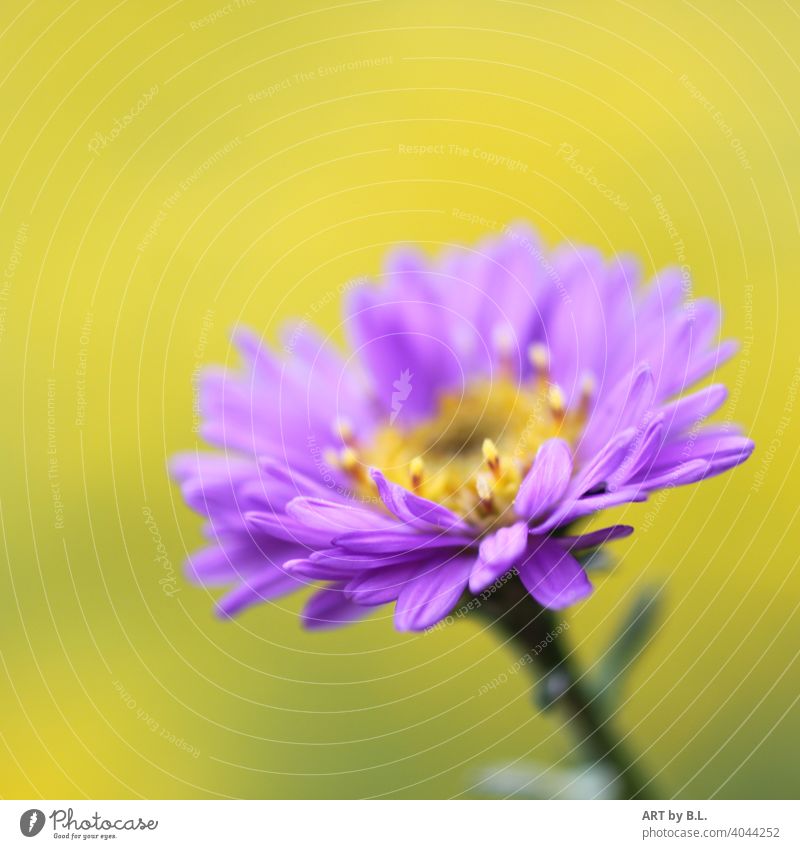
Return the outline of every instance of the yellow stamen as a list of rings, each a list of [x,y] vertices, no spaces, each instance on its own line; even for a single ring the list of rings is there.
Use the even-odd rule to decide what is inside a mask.
[[[323,453],[323,460],[327,466],[333,469],[338,469],[340,466],[340,458],[338,452],[333,449],[326,449]]]
[[[409,468],[410,478],[413,489],[418,489],[422,483],[424,475],[424,463],[421,457],[417,456],[410,461]]]
[[[484,474],[479,474],[476,478],[475,484],[476,486],[476,490],[480,499],[482,506],[488,510],[491,509],[493,501],[493,489],[491,484]]]
[[[514,522],[513,501],[541,443],[557,435],[573,444],[580,438],[586,416],[579,402],[567,409],[564,393],[544,374],[523,385],[510,374],[471,381],[460,391],[442,394],[431,417],[411,428],[397,429],[389,421],[367,440],[359,438],[353,446],[339,444],[334,467],[352,469],[350,480],[355,491],[368,497],[374,497],[373,485],[365,471],[371,467],[380,468],[389,479],[453,510],[482,531]],[[546,347],[529,352],[533,362],[542,365]],[[353,450],[342,457],[341,448]],[[484,434],[492,434],[494,438],[484,439]]]
[[[579,407],[580,413],[584,416],[588,413],[591,401],[595,391],[596,386],[594,378],[591,374],[587,374],[582,378],[581,387],[581,394]]]
[[[559,422],[564,419],[565,411],[565,399],[562,389],[556,384],[550,384],[548,391],[548,402],[554,418]]]
[[[504,325],[499,325],[494,328],[492,337],[498,356],[501,373],[507,375],[511,374],[512,356],[514,348],[514,336],[510,329]]]
[[[345,447],[340,453],[339,457],[341,468],[349,474],[360,477],[363,470],[358,455],[355,450],[350,447]]]
[[[482,452],[489,468],[496,478],[500,472],[500,458],[499,453],[495,444],[490,438],[484,438],[482,445]]]
[[[549,367],[549,353],[547,347],[542,343],[535,343],[528,347],[528,355],[529,361],[536,372],[537,376],[544,376],[548,373]]]
[[[354,442],[354,432],[351,424],[346,418],[337,418],[334,424],[335,431],[345,445],[352,445]]]

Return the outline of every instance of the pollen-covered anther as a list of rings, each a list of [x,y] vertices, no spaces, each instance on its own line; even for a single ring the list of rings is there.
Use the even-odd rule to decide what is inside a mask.
[[[494,497],[493,486],[485,474],[478,474],[475,480],[476,489],[481,506],[485,512],[489,512],[493,509],[494,503]]]
[[[581,414],[585,416],[589,411],[590,406],[596,390],[596,382],[593,376],[587,373],[583,377],[581,383],[579,408]]]
[[[348,419],[344,418],[337,418],[334,423],[334,431],[345,445],[352,446],[355,442],[355,434],[352,425]]]
[[[546,377],[549,371],[549,352],[547,346],[542,343],[535,343],[530,345],[527,352],[529,361],[537,378],[542,378]]]
[[[339,452],[332,448],[328,448],[324,450],[322,457],[325,465],[332,469],[339,469],[341,465],[340,460]]]
[[[564,394],[560,387],[556,384],[550,384],[547,397],[549,406],[554,419],[558,422],[564,421],[566,403]]]
[[[410,461],[409,470],[410,481],[413,489],[417,490],[422,485],[424,478],[424,470],[425,472],[424,462],[421,457],[417,456]]]
[[[363,480],[365,476],[365,467],[361,462],[357,453],[352,447],[346,447],[339,452],[339,463],[341,468],[349,475],[358,480]]]
[[[499,477],[501,470],[501,459],[497,448],[494,442],[490,438],[485,438],[482,444],[482,452],[488,466],[495,478]]]
[[[501,372],[508,375],[511,371],[512,363],[512,357],[514,352],[515,338],[511,329],[507,325],[499,324],[493,328],[492,335],[492,341],[497,354]]]
[[[358,453],[362,469],[376,468],[384,470],[387,478],[426,500],[443,505],[483,531],[496,526],[508,525],[516,521],[512,505],[520,485],[528,472],[540,446],[555,435],[572,445],[579,435],[582,424],[577,394],[574,408],[568,407],[560,389],[546,376],[521,380],[517,368],[508,375],[470,381],[462,391],[442,394],[438,400],[438,409],[431,418],[413,427],[401,430],[388,423],[367,440],[357,431],[356,443],[352,446]],[[374,497],[374,482],[366,475],[362,493]],[[547,348],[542,345],[535,359],[542,365]],[[350,481],[360,493],[363,485],[351,477]]]

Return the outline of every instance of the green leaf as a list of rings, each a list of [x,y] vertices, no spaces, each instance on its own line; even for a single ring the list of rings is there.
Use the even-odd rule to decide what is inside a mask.
[[[616,698],[624,684],[635,662],[646,648],[656,631],[661,614],[660,587],[646,586],[640,591],[623,620],[615,638],[609,646],[599,663],[599,689],[603,694],[603,699]]]

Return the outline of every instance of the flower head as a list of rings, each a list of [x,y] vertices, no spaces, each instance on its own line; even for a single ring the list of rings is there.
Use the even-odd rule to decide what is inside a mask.
[[[389,255],[382,285],[361,284],[348,291],[345,319],[353,353],[347,360],[302,323],[289,335],[284,356],[275,354],[252,332],[238,331],[234,338],[245,364],[242,372],[209,371],[201,384],[202,434],[223,453],[180,455],[171,466],[188,504],[206,517],[211,545],[189,558],[188,575],[205,585],[234,585],[218,604],[223,615],[311,584],[319,585],[303,612],[307,627],[325,627],[358,619],[375,606],[395,602],[395,624],[401,630],[424,630],[447,615],[467,590],[476,594],[513,571],[540,605],[561,609],[587,596],[593,588],[576,554],[632,532],[626,525],[579,534],[574,523],[603,509],[645,499],[655,490],[696,482],[737,465],[749,456],[754,445],[732,425],[708,425],[705,420],[725,402],[726,389],[718,384],[686,392],[736,351],[733,342],[717,343],[721,310],[712,300],[689,300],[681,270],[665,270],[644,286],[636,262],[620,255],[607,262],[595,249],[566,246],[547,252],[531,231],[519,225],[475,247],[455,249],[433,262],[408,249]]]

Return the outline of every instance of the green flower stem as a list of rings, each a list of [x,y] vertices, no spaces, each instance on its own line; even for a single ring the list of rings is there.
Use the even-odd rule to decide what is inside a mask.
[[[591,762],[602,765],[617,777],[616,789],[622,798],[652,799],[651,782],[643,775],[635,759],[614,733],[606,702],[595,689],[588,676],[580,670],[565,639],[563,621],[556,612],[541,607],[527,592],[519,579],[515,577],[481,597],[478,611],[509,638],[521,657],[532,658],[531,668],[541,672],[537,702],[545,709],[557,708],[565,715],[587,757]]]

